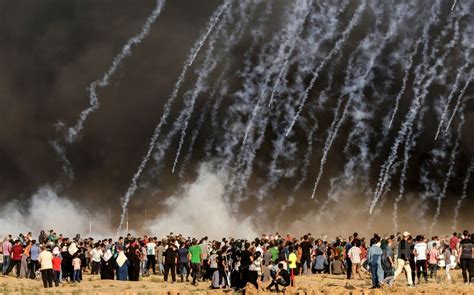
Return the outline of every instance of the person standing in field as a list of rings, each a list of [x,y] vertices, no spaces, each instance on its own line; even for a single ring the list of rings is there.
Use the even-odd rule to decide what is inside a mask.
[[[192,242],[192,246],[189,249],[190,254],[191,258],[191,263],[192,277],[193,281],[192,282],[193,285],[197,285],[197,282],[196,282],[198,274],[200,270],[201,260],[201,247],[197,244],[197,240],[194,239]]]
[[[47,247],[43,245],[43,249],[38,258],[38,262],[40,263],[41,267],[41,275],[43,283],[44,288],[51,288],[53,284],[53,261],[52,252],[48,251]]]

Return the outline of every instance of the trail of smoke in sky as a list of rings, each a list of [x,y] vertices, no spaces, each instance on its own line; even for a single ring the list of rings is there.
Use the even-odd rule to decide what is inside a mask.
[[[339,118],[337,110],[334,116],[333,127],[329,130],[329,134],[325,143],[318,174],[312,191],[311,200],[315,197],[316,192],[323,173],[328,154],[337,135],[338,131],[345,119],[353,100],[359,101],[362,97],[362,92],[370,79],[368,78],[372,71],[376,60],[389,40],[396,35],[398,27],[398,23],[404,19],[407,10],[407,6],[403,5],[398,12],[398,16],[391,22],[390,26],[382,40],[375,40],[369,41],[370,39],[363,40],[360,45],[366,52],[370,52],[371,54],[368,58],[367,67],[364,72],[354,74],[352,78],[350,75],[352,70],[351,60],[350,59],[344,89],[348,89],[347,93],[342,94],[339,98],[340,101],[345,95],[349,95],[344,109]],[[366,50],[371,46],[376,46],[371,50]],[[335,120],[338,124],[334,124]]]
[[[378,200],[382,194],[385,186],[390,179],[393,172],[392,167],[393,164],[397,158],[398,148],[405,139],[409,128],[411,128],[420,108],[423,106],[424,100],[429,91],[429,87],[435,78],[436,76],[436,69],[442,66],[451,49],[452,49],[459,39],[459,34],[455,33],[451,41],[446,46],[446,51],[441,57],[436,60],[435,65],[431,67],[426,75],[423,75],[419,69],[415,70],[415,74],[417,78],[418,83],[414,82],[415,88],[415,97],[412,102],[412,103],[393,145],[389,156],[382,166],[380,171],[379,178],[372,202],[369,211],[371,215]],[[424,84],[420,87],[416,87],[421,82],[418,82],[426,77],[428,77]],[[432,10],[437,14],[437,8]],[[427,68],[428,64],[423,67]]]
[[[73,180],[74,178],[74,172],[70,163],[66,156],[66,152],[63,146],[61,146],[56,140],[52,140],[51,139],[50,144],[52,146],[62,163],[62,168],[65,175],[69,180]]]
[[[443,188],[440,196],[437,197],[437,205],[434,217],[432,222],[430,228],[429,232],[432,233],[435,225],[437,224],[441,211],[442,200],[446,197],[447,190],[449,183],[455,172],[454,169],[458,152],[459,152],[459,144],[461,140],[462,128],[465,122],[463,111],[463,108],[460,108],[459,111],[460,123],[459,121],[457,132],[457,137],[454,145],[452,149],[450,157],[449,166],[443,186]]]
[[[413,64],[414,58],[417,53],[419,45],[422,43],[422,39],[419,39],[415,45],[413,51],[410,55],[408,61],[408,63],[405,68],[404,77],[402,81],[402,86],[396,97],[395,101],[395,105],[393,111],[388,127],[387,132],[391,129],[393,122],[398,111],[401,98],[405,92],[409,74]]]
[[[295,14],[295,16],[291,15],[288,26],[281,32],[284,36],[284,43],[280,44],[277,54],[274,58],[272,65],[266,74],[265,79],[257,100],[257,103],[254,108],[251,116],[248,122],[242,144],[244,145],[249,133],[251,131],[255,118],[259,112],[260,106],[265,99],[268,86],[271,80],[271,76],[278,71],[278,75],[272,88],[271,99],[272,101],[276,89],[283,74],[287,72],[289,58],[290,58],[292,54],[300,35],[303,31],[306,20],[311,10],[310,7],[311,2],[307,0],[303,0],[299,2],[295,2],[295,8],[290,10]],[[285,53],[287,46],[290,49]]]
[[[342,34],[341,38],[337,41],[332,49],[326,57],[321,63],[315,70],[312,78],[302,97],[298,107],[298,110],[295,115],[286,132],[286,136],[288,136],[299,117],[305,104],[310,92],[319,76],[319,75],[322,70],[326,65],[342,47],[346,41],[348,37],[354,28],[359,22],[362,14],[365,10],[366,6],[366,2],[362,0],[362,2],[354,14],[349,24]]]
[[[108,87],[111,77],[120,66],[126,57],[131,55],[132,46],[139,44],[149,34],[151,26],[161,14],[162,9],[165,4],[165,0],[156,0],[156,6],[142,27],[141,32],[130,39],[127,42],[122,48],[121,52],[115,57],[111,65],[100,80],[93,81],[88,88],[89,96],[89,102],[90,106],[82,111],[81,112],[78,120],[75,126],[69,128],[67,134],[66,139],[67,143],[73,143],[77,138],[82,129],[87,118],[91,114],[99,108],[99,100],[97,94],[97,88]]]
[[[440,121],[438,125],[437,131],[435,136],[435,140],[437,140],[442,127],[445,122],[446,119],[448,114],[449,106],[455,93],[457,92],[460,82],[461,78],[469,64],[469,54],[471,50],[469,48],[466,52],[465,56],[466,62],[462,67],[458,69],[458,72],[456,76],[455,82],[450,92]],[[464,92],[469,83],[466,83],[466,86],[463,88]],[[449,128],[449,124],[447,124],[446,130]],[[457,113],[454,109],[453,114]],[[460,93],[459,97],[463,97]],[[463,93],[462,89],[461,93]],[[471,76],[472,78],[472,73]]]
[[[461,206],[463,202],[467,197],[470,180],[472,172],[474,172],[474,158],[472,158],[470,164],[467,169],[463,183],[463,188],[462,193],[456,204],[456,206],[454,210],[454,215],[453,219],[452,230],[455,231],[458,225],[459,212],[461,208]]]
[[[190,117],[193,111],[196,100],[199,95],[205,88],[205,84],[204,82],[215,68],[218,62],[226,56],[238,42],[244,33],[244,28],[248,22],[248,17],[242,17],[240,22],[238,22],[236,27],[230,36],[226,36],[225,45],[218,55],[213,54],[213,48],[216,40],[212,39],[209,43],[209,49],[202,69],[198,70],[198,79],[196,83],[186,107],[186,119],[181,127],[181,135],[172,170],[173,174],[177,165],[182,147],[183,146]],[[224,26],[225,21],[223,21],[217,30],[221,30]],[[245,11],[248,4],[248,2],[244,3],[243,11]]]
[[[455,107],[454,107],[452,115],[450,117],[446,126],[445,132],[447,132],[448,131],[452,121],[459,108],[460,105],[463,97],[465,94],[466,90],[472,81],[472,80],[474,76],[474,69],[471,69],[471,72],[464,86],[461,90],[456,103]]]
[[[188,70],[191,66],[208,37],[215,27],[223,14],[229,7],[231,0],[226,1],[215,10],[208,24],[207,24],[206,29],[196,42],[193,47],[186,61],[179,77],[175,85],[172,93],[165,105],[163,113],[159,123],[156,127],[150,141],[148,150],[141,162],[124,197],[122,204],[122,212],[118,229],[117,228],[118,233],[122,228],[124,223],[125,217],[130,199],[134,194],[137,188],[138,181],[143,171],[149,160],[161,131],[162,126],[166,123],[167,118],[171,111],[171,106],[177,96],[182,83]]]

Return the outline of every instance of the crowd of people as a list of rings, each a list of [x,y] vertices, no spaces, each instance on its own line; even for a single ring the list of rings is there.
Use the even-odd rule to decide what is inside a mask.
[[[406,284],[411,287],[430,281],[439,283],[443,280],[452,281],[451,270],[460,266],[465,285],[473,284],[474,264],[474,235],[466,231],[441,238],[434,236],[430,239],[423,235],[413,236],[408,232],[383,237],[376,234],[367,240],[355,233],[346,239],[341,237],[330,240],[312,237],[310,233],[297,239],[290,234],[283,236],[276,234],[271,236],[263,235],[252,240],[225,238],[219,241],[206,238],[198,239],[171,234],[162,239],[146,236],[136,238],[129,234],[116,240],[110,239],[96,240],[90,237],[82,239],[79,234],[70,239],[51,230],[47,233],[42,230],[37,240],[31,234],[7,235],[0,244],[3,277],[7,276],[15,269],[16,277],[35,279],[41,277],[44,287],[48,288],[68,282],[77,284],[81,282],[85,273],[99,276],[103,280],[120,280],[139,281],[141,276],[162,275],[165,282],[189,282],[194,285],[199,281],[208,281],[211,288],[229,288],[240,290],[251,284],[258,288],[278,291],[295,283],[296,276],[323,273],[344,276],[348,279],[362,280],[370,275],[373,288],[390,287],[404,274]]]

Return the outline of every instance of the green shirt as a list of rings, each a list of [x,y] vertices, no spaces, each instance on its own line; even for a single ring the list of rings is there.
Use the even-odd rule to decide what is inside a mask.
[[[201,247],[198,245],[194,245],[189,248],[189,252],[191,253],[191,263],[200,263],[201,261]]]
[[[275,262],[277,260],[278,256],[278,252],[279,252],[277,247],[273,247],[269,249],[269,251],[272,255],[272,261]]]

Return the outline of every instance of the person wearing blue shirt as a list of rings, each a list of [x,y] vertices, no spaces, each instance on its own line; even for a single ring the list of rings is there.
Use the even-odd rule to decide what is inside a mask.
[[[381,257],[383,252],[380,246],[380,236],[375,236],[371,242],[372,246],[368,249],[368,263],[370,268],[372,279],[372,289],[380,288],[380,284],[384,278],[383,270],[381,263]]]
[[[30,250],[30,257],[31,261],[29,265],[30,273],[30,277],[31,279],[35,279],[36,275],[36,271],[40,269],[38,259],[41,250],[38,244],[34,239],[32,242],[32,244],[33,244]]]

